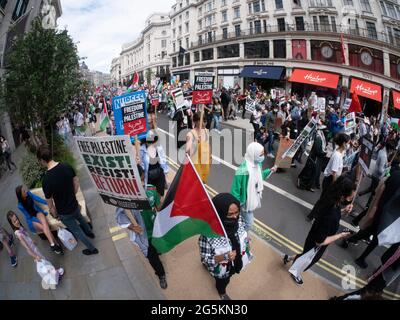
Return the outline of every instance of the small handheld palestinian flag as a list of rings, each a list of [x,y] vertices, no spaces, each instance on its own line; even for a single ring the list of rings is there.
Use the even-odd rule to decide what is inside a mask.
[[[104,99],[103,102],[103,109],[100,116],[100,130],[105,132],[109,124],[110,120],[108,114],[107,104]]]
[[[191,160],[187,158],[186,163],[181,166],[174,179],[166,196],[162,209],[157,215],[154,224],[152,243],[159,253],[166,253],[185,240],[196,235],[202,235],[208,237],[227,237],[226,233],[215,208],[199,177]]]

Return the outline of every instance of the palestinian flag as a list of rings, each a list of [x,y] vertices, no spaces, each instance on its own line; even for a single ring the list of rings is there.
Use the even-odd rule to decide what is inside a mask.
[[[396,118],[391,118],[390,121],[391,126],[395,129],[395,130],[400,131],[400,119]]]
[[[103,109],[100,116],[100,130],[102,131],[106,131],[107,126],[108,127],[110,120],[108,115],[107,104],[104,99],[103,102]]]
[[[191,160],[187,159],[185,164],[181,166],[166,196],[162,209],[157,215],[154,224],[152,243],[159,253],[166,253],[185,240],[196,235],[203,235],[207,237],[227,237],[215,208],[198,175]]]
[[[380,246],[389,245],[395,244],[400,242],[400,191],[398,191],[387,203],[384,207],[383,210],[378,227],[378,240]]]
[[[137,72],[135,72],[132,80],[132,85],[133,87],[138,86],[139,82],[139,76]]]

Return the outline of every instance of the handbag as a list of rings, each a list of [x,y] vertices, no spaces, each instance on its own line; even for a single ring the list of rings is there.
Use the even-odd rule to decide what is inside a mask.
[[[58,285],[59,279],[59,275],[56,269],[55,268],[49,261],[42,259],[36,263],[36,269],[38,273],[42,279],[42,285],[49,287]]]
[[[60,240],[65,247],[70,251],[71,251],[77,246],[77,242],[72,233],[67,230],[63,228],[59,228],[57,235]]]

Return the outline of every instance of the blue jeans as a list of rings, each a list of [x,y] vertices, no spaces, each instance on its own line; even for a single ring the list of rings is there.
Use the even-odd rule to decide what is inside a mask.
[[[214,121],[214,129],[216,129],[220,131],[221,129],[220,123],[221,119],[221,115],[217,115],[215,114],[213,115]]]
[[[254,223],[254,213],[251,211],[247,211],[245,206],[242,206],[241,208],[241,212],[245,222],[245,229],[248,233],[250,231]]]
[[[86,220],[81,214],[79,207],[76,211],[71,214],[67,215],[59,215],[62,222],[76,238],[80,240],[89,250],[93,251],[95,248],[91,242],[84,233],[82,229],[87,233],[92,233],[89,225]]]
[[[273,150],[274,138],[274,132],[273,130],[269,130],[268,133],[268,141],[267,145],[268,153],[273,153],[274,149]]]

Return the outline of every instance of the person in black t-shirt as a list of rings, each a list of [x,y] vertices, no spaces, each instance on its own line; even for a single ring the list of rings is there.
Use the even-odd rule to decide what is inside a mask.
[[[340,239],[350,236],[350,232],[344,232],[336,234],[339,228],[342,214],[351,212],[353,206],[352,204],[357,187],[353,181],[345,177],[340,177],[329,188],[322,201],[318,202],[316,205],[316,210],[318,213],[310,231],[306,239],[302,254],[293,256],[285,255],[283,261],[285,265],[290,262],[294,262],[299,258],[311,250],[315,248],[319,249],[312,261],[307,267],[305,271],[312,267],[323,255],[329,244],[330,244]],[[303,280],[300,276],[296,276],[291,273],[293,280],[298,284],[303,284]]]
[[[77,238],[83,242],[87,248],[81,252],[86,255],[98,254],[98,251],[86,236],[83,231],[92,239],[95,237],[90,227],[85,219],[81,214],[79,204],[75,196],[79,189],[79,180],[73,169],[70,165],[56,162],[52,159],[51,152],[48,146],[41,146],[38,150],[37,157],[42,165],[48,169],[43,179],[43,189],[51,214],[57,219],[59,218],[63,223],[74,235]]]

